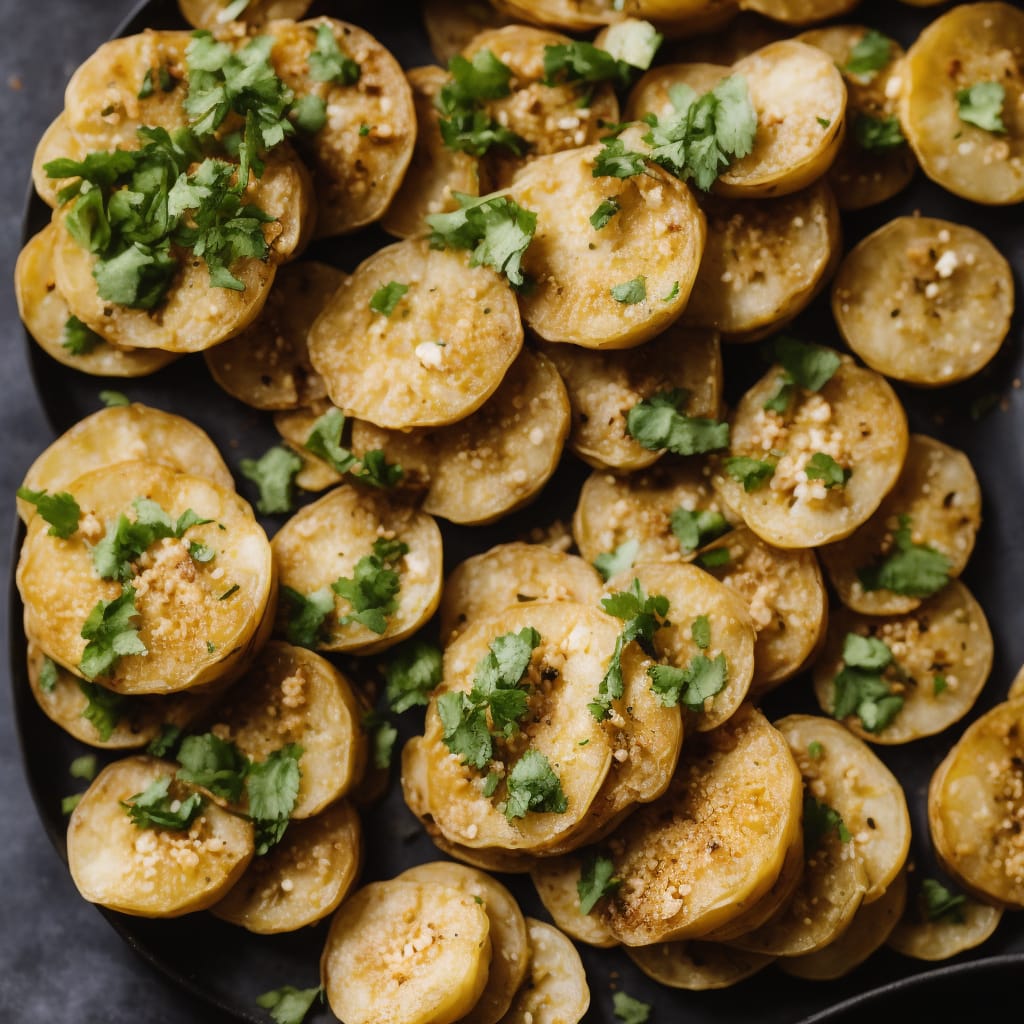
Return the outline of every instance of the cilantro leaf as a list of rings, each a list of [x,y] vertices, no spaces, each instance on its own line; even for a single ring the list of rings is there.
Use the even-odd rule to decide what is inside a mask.
[[[93,725],[101,742],[106,743],[110,738],[126,710],[127,698],[94,683],[77,680],[79,688],[88,702],[80,715]]]
[[[525,752],[512,769],[506,781],[507,793],[505,816],[510,821],[524,817],[530,811],[550,813],[564,813],[569,805],[559,778],[552,769],[547,757],[538,750],[531,748]]]
[[[44,656],[38,677],[39,688],[48,695],[53,693],[59,680],[58,668],[54,661],[48,657]]]
[[[577,891],[579,899],[579,909],[581,914],[589,914],[601,898],[612,893],[622,885],[622,879],[614,877],[614,867],[612,859],[595,854],[584,863],[577,885]]]
[[[232,803],[236,803],[240,800],[245,779],[250,766],[249,759],[233,744],[222,739],[211,733],[200,735],[190,735],[182,741],[177,756],[181,767],[177,773],[177,779],[202,787]]]
[[[619,211],[621,207],[617,200],[610,197],[602,200],[589,219],[592,226],[595,230],[600,230],[604,228]]]
[[[606,176],[624,179],[646,172],[646,159],[643,153],[626,150],[624,141],[619,138],[604,140],[604,145],[595,158],[592,174],[594,178]]]
[[[691,511],[679,506],[671,513],[670,520],[671,529],[679,543],[680,549],[683,553],[688,554],[709,543],[729,531],[730,527],[724,516],[719,511],[705,510]]]
[[[858,571],[858,578],[865,591],[888,590],[903,595],[924,598],[935,594],[948,584],[951,565],[949,558],[930,546],[914,543],[912,539],[912,519],[904,514],[899,519],[899,525],[893,535],[893,550],[879,562]]]
[[[652,1007],[620,990],[614,993],[612,998],[614,1015],[625,1024],[645,1024],[650,1018]]]
[[[693,712],[703,712],[706,699],[715,695],[725,688],[728,677],[728,668],[725,655],[721,653],[713,659],[701,654],[694,657],[684,670],[668,665],[653,665],[648,668],[648,674],[652,681],[652,690],[657,693],[663,706],[672,707],[680,703]]]
[[[665,450],[682,455],[694,455],[727,448],[729,441],[729,424],[708,419],[686,416],[682,411],[690,395],[680,388],[655,394],[633,406],[627,413],[626,432],[643,447],[649,450]]]
[[[187,830],[204,805],[204,798],[198,793],[192,793],[182,801],[173,800],[168,793],[171,783],[171,776],[161,776],[152,782],[144,791],[121,802],[121,806],[125,809],[136,828],[161,828],[178,831]]]
[[[369,304],[371,310],[384,315],[390,317],[399,302],[408,291],[410,286],[396,281],[392,281],[380,287],[372,296]]]
[[[945,919],[958,924],[964,923],[966,898],[964,894],[955,894],[935,879],[927,878],[922,881],[918,901],[918,907],[922,917],[931,922]]]
[[[728,168],[734,159],[745,157],[752,151],[757,128],[757,115],[752,103],[746,81],[742,76],[733,75],[722,80],[710,91],[698,97],[692,88],[678,83],[669,93],[676,112],[663,122],[654,114],[647,115],[652,129],[644,139],[651,146],[650,159],[684,181],[692,180],[703,191],[708,191],[722,171]]]
[[[355,565],[352,578],[341,577],[331,584],[331,589],[350,603],[353,612],[338,618],[341,625],[358,622],[378,634],[383,634],[387,628],[387,618],[397,610],[401,580],[394,567],[409,551],[408,545],[400,541],[389,541],[379,537],[374,543],[371,554],[360,558]]]
[[[451,753],[461,757],[464,763],[478,769],[484,768],[491,759],[493,752],[493,741],[488,727],[485,708],[474,704],[464,692],[452,691],[438,697],[437,706],[443,729],[443,740]]]
[[[428,704],[429,694],[439,685],[442,675],[442,658],[440,650],[425,641],[417,640],[400,646],[388,663],[385,674],[388,705],[393,712],[401,713],[415,706],[424,706]]]
[[[728,457],[724,463],[726,471],[732,478],[743,485],[745,492],[750,493],[756,491],[768,483],[774,474],[776,468],[772,463],[748,457]]]
[[[849,843],[852,837],[839,813],[829,805],[818,800],[810,794],[805,794],[803,804],[804,854],[810,854],[817,850],[828,835],[834,832],[841,843]]]
[[[903,707],[904,698],[892,692],[882,674],[893,662],[892,652],[882,641],[872,637],[864,637],[850,633],[844,639],[843,656],[844,666],[834,679],[832,716],[840,720],[854,714],[860,718],[863,727],[867,732],[878,733],[885,729]]]
[[[705,613],[696,617],[691,627],[691,635],[693,640],[701,650],[705,650],[710,646],[711,636],[709,618]]]
[[[858,114],[854,122],[854,137],[859,147],[865,151],[886,150],[905,145],[907,141],[897,117],[893,115],[883,118],[878,118],[864,114]]]
[[[80,802],[85,793],[76,793],[62,798],[61,803],[61,811],[62,815],[67,816],[71,814]]]
[[[307,135],[312,135],[322,130],[327,121],[327,108],[326,101],[318,96],[308,94],[298,98],[291,107],[289,116],[292,122],[299,131]]]
[[[526,210],[505,195],[491,194],[479,198],[456,192],[455,196],[461,208],[454,212],[428,215],[425,220],[432,231],[429,239],[431,247],[437,249],[453,248],[471,250],[470,266],[487,265],[504,274],[512,285],[518,287],[525,283],[520,262],[534,235],[537,221],[536,213]]]
[[[240,470],[245,477],[257,484],[260,494],[257,503],[257,510],[264,514],[283,514],[292,510],[294,497],[294,478],[302,468],[302,459],[294,452],[282,446],[273,446],[259,460],[243,459],[240,463]]]
[[[129,399],[122,392],[111,390],[100,390],[99,397],[106,407],[116,407],[127,406],[131,404]]]
[[[86,781],[90,781],[95,777],[97,770],[97,760],[95,755],[90,754],[78,757],[73,760],[69,767],[69,773],[71,777]]]
[[[91,612],[81,630],[81,637],[88,641],[78,667],[83,676],[89,680],[108,675],[122,656],[148,654],[148,650],[139,637],[137,628],[130,621],[139,615],[134,603],[135,589],[129,586],[123,586],[121,595],[110,601],[100,600]]]
[[[70,315],[64,326],[61,343],[62,347],[72,355],[79,356],[89,354],[99,345],[104,343],[104,339],[90,328],[76,316]]]
[[[176,747],[181,736],[181,727],[164,723],[160,732],[146,747],[146,753],[159,758],[167,757]]]
[[[639,549],[639,541],[635,539],[628,539],[611,552],[599,554],[594,561],[594,566],[605,581],[633,566]]]
[[[865,77],[869,81],[874,78],[877,72],[885,68],[891,60],[893,43],[891,39],[878,31],[871,29],[852,47],[847,62],[841,69],[851,74]]]
[[[255,1000],[259,1007],[268,1010],[275,1024],[302,1024],[312,1005],[322,993],[322,987],[300,990],[290,986],[284,986],[278,989],[261,994]]]
[[[362,727],[368,734],[372,762],[375,768],[383,771],[389,769],[391,764],[394,745],[398,735],[397,729],[387,718],[375,711],[369,711],[362,718]]]
[[[574,82],[593,83],[609,81],[623,89],[628,88],[631,82],[633,66],[623,60],[617,59],[606,50],[584,41],[574,39],[571,43],[545,46],[543,58],[546,85],[554,85]]]
[[[807,747],[807,755],[813,760],[819,760],[823,754],[823,745],[818,741],[811,741]]]
[[[302,774],[299,761],[305,749],[299,744],[291,743],[274,752],[263,761],[251,765],[246,781],[246,790],[248,795],[249,813],[256,826],[256,855],[262,856],[283,837],[290,816],[296,802]]]
[[[49,524],[48,534],[65,540],[77,531],[81,510],[75,498],[68,492],[62,491],[51,495],[45,490],[35,490],[25,487],[19,487],[16,493],[17,497],[35,506],[42,519]]]
[[[361,69],[359,64],[340,50],[333,29],[327,24],[322,24],[317,28],[316,43],[308,58],[309,75],[315,80],[321,82],[329,82],[344,86],[355,85],[361,76]]]
[[[728,546],[724,546],[700,553],[695,562],[702,567],[709,570],[727,565],[731,562],[731,555]]]
[[[852,475],[852,469],[841,467],[832,457],[825,453],[817,452],[809,459],[804,468],[804,472],[809,480],[821,480],[827,489],[831,489],[844,487]]]
[[[404,476],[404,469],[398,463],[389,463],[384,452],[376,449],[365,452],[359,460],[359,468],[350,470],[350,474],[356,479],[368,485],[384,489],[392,488],[398,484]]]
[[[933,696],[939,696],[948,689],[948,682],[945,676],[940,674],[933,675]]]
[[[646,279],[643,275],[626,282],[610,287],[610,293],[613,299],[622,304],[631,305],[645,301],[647,297]]]
[[[774,340],[773,347],[775,359],[781,364],[793,383],[804,389],[811,391],[819,391],[834,375],[841,365],[841,359],[837,352],[826,347],[803,342],[787,336],[779,336]]]
[[[340,409],[332,407],[316,420],[304,445],[306,449],[325,461],[338,473],[345,474],[354,466],[357,461],[352,453],[340,444],[346,421],[346,417]]]
[[[993,81],[978,82],[967,89],[961,89],[956,92],[956,99],[958,106],[958,114],[961,121],[994,133],[1006,134],[1006,127],[1002,117],[1002,111],[1007,96],[1003,84]]]
[[[633,68],[644,70],[649,69],[663,40],[663,35],[649,22],[638,19],[629,19],[610,26],[604,31],[604,47],[611,56]]]
[[[890,665],[893,661],[892,652],[885,643],[875,637],[868,637],[850,633],[845,638],[843,648],[843,660],[848,666],[863,669],[880,671]]]

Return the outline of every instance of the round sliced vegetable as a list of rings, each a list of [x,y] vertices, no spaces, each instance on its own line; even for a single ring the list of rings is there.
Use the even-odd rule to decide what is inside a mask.
[[[335,407],[328,400],[320,399],[309,406],[275,413],[274,425],[287,447],[296,453],[302,461],[302,467],[295,476],[295,485],[304,491],[315,492],[323,491],[341,482],[345,478],[328,461],[313,453],[305,447],[321,417]],[[409,478],[407,470],[402,477],[403,482]]]
[[[439,63],[446,66],[449,60],[461,52],[475,36],[486,29],[498,27],[508,23],[509,19],[485,0],[425,0],[422,6],[423,21],[432,51]]]
[[[521,20],[536,24],[561,28],[573,31],[585,31],[620,21],[625,16],[616,0],[499,0],[495,5],[498,10],[514,20]]]
[[[696,941],[677,941],[627,949],[627,954],[642,972],[654,981],[671,988],[693,991],[703,991],[727,988],[752,976],[772,963],[775,958],[732,948],[718,943]]]
[[[617,946],[618,942],[601,922],[595,913],[585,912],[581,904],[579,887],[583,873],[589,867],[589,874],[593,876],[595,861],[592,855],[590,865],[585,854],[570,854],[560,857],[546,857],[537,859],[530,870],[530,877],[545,908],[561,931],[573,939],[598,948],[609,948]]]
[[[249,822],[215,805],[172,778],[176,764],[146,757],[129,757],[107,766],[94,780],[70,817],[67,840],[68,862],[73,881],[84,899],[122,913],[151,918],[169,918],[204,909],[218,901],[242,876],[254,853],[253,827]]]
[[[187,21],[196,28],[215,31],[229,21],[238,21],[250,26],[261,26],[268,22],[280,19],[300,19],[311,6],[312,0],[249,0],[240,11],[235,12],[230,9],[238,6],[227,0],[179,0],[180,11]],[[231,18],[226,17],[226,12],[232,14]]]
[[[32,171],[33,184],[37,194],[48,206],[55,209],[58,205],[58,194],[62,187],[70,183],[70,179],[53,179],[46,173],[45,164],[64,157],[78,161],[84,156],[83,145],[68,126],[66,114],[62,111],[47,128],[36,147],[33,158]]]
[[[1014,300],[1014,287],[1010,265],[986,237],[972,228],[935,218],[898,217],[863,240],[846,256],[833,285],[832,305],[837,324],[848,345],[871,367],[893,378],[924,386],[947,385],[974,375],[996,355],[1009,330]]]
[[[933,879],[925,879],[915,901],[907,905],[906,912],[886,939],[887,945],[896,952],[914,959],[932,962],[948,959],[985,942],[996,930],[1003,915],[1002,909],[950,891]]]
[[[266,855],[252,861],[245,873],[224,898],[212,908],[213,915],[257,934],[273,934],[295,931],[321,920],[337,908],[355,882],[362,859],[362,835],[358,813],[345,801],[339,801],[308,821],[292,823],[279,843]]]
[[[822,21],[845,14],[857,6],[860,0],[740,0],[741,9],[756,12],[778,21],[790,24],[801,25],[818,21]]]
[[[572,942],[555,927],[528,917],[526,923],[531,950],[530,973],[500,1024],[578,1024],[584,1017],[590,1004],[590,993],[582,961]]]
[[[290,639],[327,651],[379,652],[414,633],[436,610],[440,597],[442,570],[442,543],[439,529],[431,517],[408,506],[391,502],[384,494],[356,485],[342,485],[294,515],[273,538],[274,560],[285,595],[281,602],[281,628]]]

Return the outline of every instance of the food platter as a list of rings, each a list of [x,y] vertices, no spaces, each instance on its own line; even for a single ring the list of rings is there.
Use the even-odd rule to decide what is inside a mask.
[[[966,450],[979,476],[984,497],[984,526],[964,579],[985,608],[995,637],[996,657],[991,679],[967,723],[1002,698],[1024,655],[1016,582],[1024,572],[1024,551],[1016,526],[1016,512],[1024,487],[1024,453],[1014,441],[1024,432],[1024,409],[1015,382],[1023,375],[1024,328],[1018,313],[1002,352],[983,374],[964,385],[932,392],[897,386],[913,428]],[[771,969],[725,992],[676,993],[648,981],[621,952],[581,948],[592,989],[591,1021],[612,1021],[609,981],[655,1007],[656,1021],[685,1013],[688,1020],[745,1021],[781,1022],[828,1019],[850,1003],[886,998],[898,986],[935,984],[942,976],[985,969],[999,962],[1024,964],[1024,924],[1009,914],[990,941],[950,966],[934,970],[884,950],[843,981],[822,983],[799,981]],[[150,921],[102,911],[129,946],[176,982],[238,1020],[266,1021],[254,1002],[257,994],[277,985],[314,986],[326,926],[269,939],[253,936],[205,914],[172,921]],[[148,378],[116,385],[134,399],[190,418],[210,434],[237,475],[239,459],[258,455],[276,440],[269,418],[228,398],[214,386],[200,358],[192,355]],[[66,854],[60,803],[67,785],[63,767],[83,750],[45,718],[28,693],[20,600],[12,582],[10,593],[11,673],[18,727],[28,776],[43,825],[61,856]],[[974,226],[988,236],[1012,264],[1019,291],[1024,270],[1024,243],[1011,210],[988,209],[956,198],[919,176],[905,192],[881,206],[843,217],[847,248],[895,216],[917,212]],[[569,522],[587,468],[567,455],[555,479],[532,505],[491,527],[444,527],[446,569],[500,541],[522,536],[557,519]],[[365,881],[389,878],[413,864],[437,857],[435,848],[405,806],[394,770],[387,797],[364,813],[369,853],[363,875]],[[414,3],[381,6],[357,0],[315,6],[313,13],[332,13],[364,26],[409,67],[434,62]],[[925,795],[930,774],[966,722],[935,737],[879,751],[904,784],[917,837],[911,857],[929,865]],[[99,407],[98,392],[106,383],[58,366],[27,340],[37,392],[56,433]],[[878,1],[864,3],[852,20],[875,26],[906,45],[935,12]],[[316,243],[307,255],[350,270],[391,239],[375,227],[341,240]],[[724,350],[731,402],[763,371],[755,347],[733,346]],[[183,26],[174,0],[148,0],[124,24],[118,34]],[[801,676],[766,701],[768,717],[817,710],[809,680]],[[825,295],[803,313],[791,333],[827,344],[838,344]],[[528,913],[546,917],[526,877],[506,880]],[[26,238],[45,225],[49,211],[33,197],[26,208]],[[419,729],[412,714],[400,719],[400,742]],[[268,533],[278,529],[281,521],[267,520]],[[322,1009],[308,1019],[331,1019]]]

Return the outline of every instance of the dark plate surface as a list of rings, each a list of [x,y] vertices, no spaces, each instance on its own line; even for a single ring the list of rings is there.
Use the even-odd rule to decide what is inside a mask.
[[[932,393],[897,386],[914,428],[967,451],[983,487],[985,522],[964,580],[983,604],[994,633],[996,654],[992,677],[968,721],[1003,698],[1024,653],[1018,581],[1024,577],[1024,549],[1016,522],[1024,488],[1024,411],[1019,390],[1024,332],[1019,314],[1003,351],[989,369],[968,384]],[[676,993],[648,981],[621,952],[581,948],[593,991],[588,1022],[611,1022],[611,984],[656,1006],[656,1020],[728,1023],[756,1020],[765,1024],[834,1020],[933,991],[984,984],[1008,969],[1024,969],[1024,920],[1009,914],[986,945],[938,968],[881,951],[845,980],[823,984],[794,980],[771,968],[731,990],[707,993]],[[179,984],[202,996],[233,1019],[258,1022],[268,1018],[254,1006],[257,993],[282,985],[314,986],[325,925],[287,936],[257,937],[203,914],[172,921],[149,921],[101,911],[130,947]],[[99,407],[98,393],[104,386],[124,391],[133,399],[186,416],[209,432],[236,473],[243,496],[253,498],[251,487],[237,473],[239,459],[260,454],[277,440],[269,418],[224,395],[211,381],[200,356],[188,356],[154,376],[136,381],[111,381],[79,375],[55,363],[27,339],[37,390],[57,433]],[[86,750],[47,720],[31,697],[26,678],[20,601],[12,581],[10,589],[11,674],[17,723],[28,778],[42,822],[59,853],[67,857],[60,800],[67,792],[65,765]],[[920,176],[902,195],[882,206],[844,217],[847,247],[894,216],[918,211],[974,226],[987,234],[1013,265],[1018,291],[1024,271],[1024,244],[1020,208],[989,209],[952,197]],[[553,482],[531,507],[489,528],[460,528],[443,524],[446,569],[473,553],[558,518],[569,521],[586,468],[568,457]],[[406,808],[394,772],[386,799],[363,816],[368,843],[364,882],[391,877],[410,865],[440,856]],[[905,784],[916,836],[911,856],[927,873],[937,874],[928,844],[925,799],[930,773],[967,723],[961,723],[939,736],[896,748],[875,748]],[[317,4],[313,13],[331,13],[367,27],[408,66],[433,62],[413,3],[339,2]],[[869,0],[856,12],[858,21],[879,27],[907,46],[937,11],[899,6],[891,0]],[[350,238],[317,244],[309,254],[349,270],[390,239],[374,228]],[[733,400],[762,370],[755,348],[735,347],[726,351],[727,396]],[[124,24],[122,35],[148,27],[183,28],[174,0],[149,0]],[[766,710],[770,717],[792,711],[818,712],[808,679],[801,677],[770,698]],[[809,340],[839,344],[826,301],[818,300],[790,330]],[[528,879],[505,878],[527,912],[546,918]],[[48,209],[33,196],[26,211],[26,238],[48,222]],[[422,729],[416,713],[407,713],[399,723],[401,741]],[[325,1009],[308,1020],[332,1020]],[[281,521],[264,521],[271,533]]]

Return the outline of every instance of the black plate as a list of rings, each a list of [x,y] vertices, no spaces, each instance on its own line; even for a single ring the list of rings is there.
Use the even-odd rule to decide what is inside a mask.
[[[978,472],[985,497],[985,523],[964,579],[986,609],[996,641],[993,675],[969,720],[1001,699],[1024,654],[1017,584],[1024,575],[1024,547],[1019,536],[1018,509],[1024,490],[1024,456],[1016,440],[1024,434],[1024,410],[1013,382],[1022,375],[1022,321],[1017,315],[1008,342],[992,367],[970,383],[934,393],[898,387],[913,428],[965,449]],[[592,986],[592,1007],[586,1021],[612,1024],[609,984],[617,985],[661,1010],[656,1019],[725,1024],[830,1021],[941,986],[983,984],[1009,967],[1024,967],[1024,922],[1008,915],[987,944],[938,969],[882,950],[846,979],[822,984],[794,980],[771,968],[728,991],[705,993],[674,992],[648,981],[621,952],[580,948]],[[267,1016],[255,1008],[255,995],[279,985],[314,986],[326,926],[278,937],[258,937],[202,914],[171,921],[151,921],[100,910],[129,946],[165,975],[239,1021],[266,1022]],[[200,356],[189,356],[153,376],[136,381],[109,381],[79,375],[51,360],[26,337],[36,386],[54,430],[61,432],[100,406],[98,393],[104,386],[125,391],[131,398],[184,415],[209,431],[236,472],[240,457],[258,455],[277,440],[269,419],[225,395],[212,383]],[[85,749],[46,719],[31,696],[26,677],[21,602],[12,581],[10,589],[11,672],[16,716],[26,771],[41,819],[57,851],[66,859],[65,824],[59,804],[66,791],[65,766]],[[1024,234],[1019,230],[1020,208],[988,209],[951,196],[920,176],[902,195],[878,208],[844,217],[847,247],[894,216],[915,211],[973,225],[987,234],[1013,265],[1019,290],[1024,262]],[[556,479],[532,506],[492,527],[464,528],[443,525],[447,569],[471,554],[561,517],[568,522],[587,468],[567,456]],[[389,878],[414,863],[438,858],[438,853],[404,805],[395,777],[385,800],[363,816],[369,849],[363,880]],[[925,798],[931,771],[963,729],[963,723],[938,736],[896,748],[877,748],[905,785],[916,835],[911,857],[928,873],[938,873],[928,843]],[[330,12],[367,27],[408,66],[433,62],[414,4],[355,1],[330,5]],[[858,12],[859,21],[882,29],[907,46],[935,13],[879,0],[868,0]],[[375,228],[350,238],[317,244],[309,254],[349,270],[390,239]],[[174,0],[150,0],[140,6],[117,34],[183,26]],[[754,349],[738,346],[726,351],[726,378],[732,399],[763,370]],[[838,345],[827,302],[820,298],[792,329],[798,336]],[[807,678],[793,681],[768,701],[767,714],[817,710]],[[529,913],[546,917],[527,878],[504,878]],[[48,221],[49,210],[33,194],[26,208],[26,239]],[[422,722],[411,712],[400,720],[401,740],[421,730]],[[1003,403],[982,417],[975,414],[995,401]],[[251,486],[239,477],[241,492],[252,499]],[[332,1019],[323,1008],[309,1021]],[[281,523],[267,521],[271,533]]]

